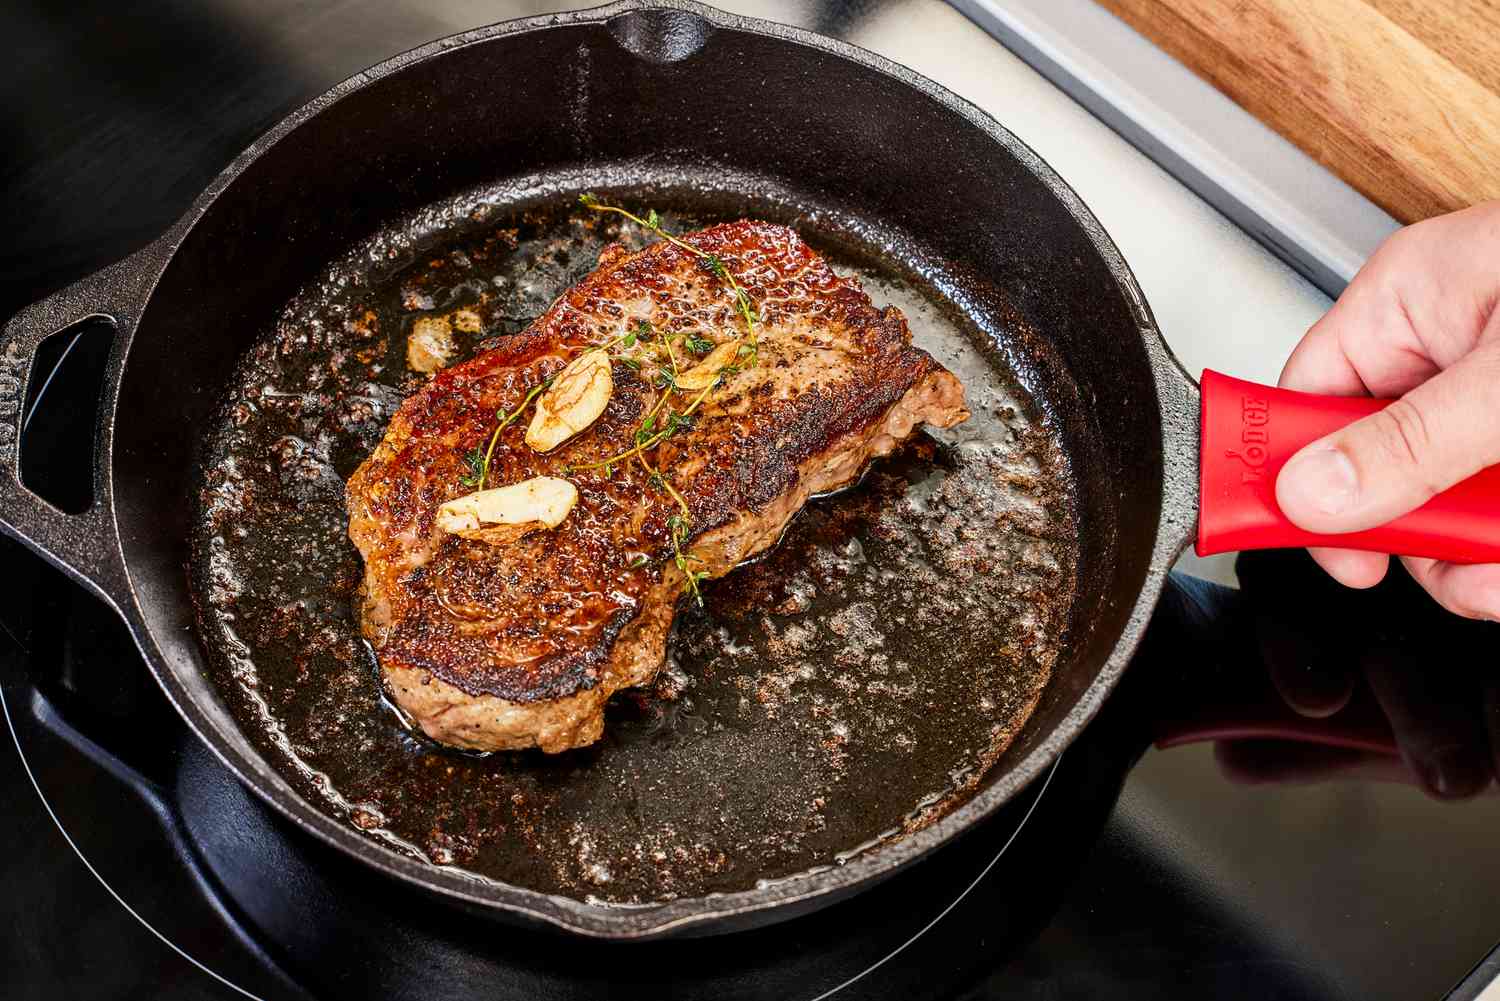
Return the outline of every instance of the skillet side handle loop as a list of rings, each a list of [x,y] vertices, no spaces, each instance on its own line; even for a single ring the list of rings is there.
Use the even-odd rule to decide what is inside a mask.
[[[1300,530],[1282,514],[1275,500],[1275,481],[1283,465],[1304,446],[1387,405],[1392,401],[1358,397],[1326,397],[1263,386],[1205,370],[1202,380],[1199,522],[1196,550],[1200,555],[1251,549],[1330,546],[1467,563],[1500,562],[1500,465],[1487,468],[1428,501],[1423,507],[1375,529],[1347,534],[1321,535]]]
[[[110,472],[113,424],[125,354],[133,334],[143,294],[147,250],[84,279],[28,307],[9,320],[0,333],[0,529],[78,580],[116,609],[122,611],[130,592],[115,519]],[[37,375],[34,362],[39,345],[49,336],[90,320],[104,320],[114,326],[114,337],[103,381],[92,459],[92,505],[82,514],[67,514],[28,490],[20,479],[20,448],[29,384]]]

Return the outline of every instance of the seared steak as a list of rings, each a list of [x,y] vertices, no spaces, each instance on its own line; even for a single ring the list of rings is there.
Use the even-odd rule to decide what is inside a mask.
[[[596,468],[583,468],[629,451],[662,390],[655,366],[626,335],[648,322],[657,345],[671,337],[684,368],[747,332],[733,295],[700,257],[664,241],[632,255],[612,245],[589,277],[558,299],[532,326],[494,350],[440,373],[401,406],[384,439],[348,482],[349,534],[365,560],[362,621],[394,700],[434,739],[464,748],[560,751],[594,742],[601,734],[605,700],[617,689],[650,681],[663,661],[666,638],[687,578],[674,555],[689,551],[688,568],[716,578],[773,544],[808,497],[850,484],[873,457],[888,453],[920,423],[949,426],[967,417],[961,384],[926,353],[913,347],[901,312],[876,309],[854,279],[841,278],[789,228],[744,220],[708,228],[683,238],[723,262],[761,314],[757,357],[747,355],[674,434],[653,447],[646,458],[665,484],[637,456]],[[613,392],[602,414],[586,429],[543,454],[525,442],[529,412],[498,434],[484,486],[499,487],[543,476],[567,479],[578,488],[576,503],[559,525],[489,538],[446,533],[437,523],[438,507],[475,489],[468,455],[490,442],[500,413],[510,414],[538,386],[588,350],[611,343]],[[669,409],[681,413],[698,393],[679,389]]]

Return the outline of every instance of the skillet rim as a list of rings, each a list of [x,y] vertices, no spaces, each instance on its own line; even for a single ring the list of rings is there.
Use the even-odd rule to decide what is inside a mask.
[[[1066,716],[1018,763],[963,805],[922,830],[838,867],[765,887],[637,906],[590,904],[408,859],[361,836],[310,804],[266,764],[232,746],[177,677],[146,622],[137,600],[137,587],[121,546],[117,511],[110,510],[111,543],[126,580],[125,595],[109,594],[90,581],[121,613],[160,687],[192,731],[241,783],[299,829],[399,881],[483,911],[500,911],[592,938],[623,941],[648,939],[692,930],[731,931],[768,923],[762,915],[826,896],[832,902],[905,867],[989,816],[1051,766],[1103,704],[1137,647],[1171,564],[1196,533],[1197,387],[1167,347],[1136,280],[1116,246],[1076,193],[1032,150],[979,107],[898,63],[853,45],[800,28],[726,12],[689,0],[619,0],[603,6],[505,21],[442,38],[391,57],[351,76],[287,115],[238,155],[203,191],[183,216],[155,242],[106,272],[136,271],[135,316],[141,317],[169,263],[195,225],[244,171],[280,140],[346,96],[431,57],[501,37],[578,24],[602,24],[627,13],[675,10],[700,17],[714,28],[754,33],[813,48],[889,76],[953,111],[1016,159],[1047,188],[1082,228],[1126,299],[1151,367],[1161,428],[1162,462],[1161,510],[1145,577],[1112,652]],[[106,498],[112,497],[113,457],[111,448],[105,469]],[[130,344],[120,343],[121,380]],[[100,415],[112,433],[116,412]]]

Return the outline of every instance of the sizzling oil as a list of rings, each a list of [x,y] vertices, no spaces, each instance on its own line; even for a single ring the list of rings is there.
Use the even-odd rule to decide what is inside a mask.
[[[360,636],[353,606],[361,561],[347,538],[342,483],[376,444],[401,400],[423,380],[404,366],[405,337],[417,317],[477,313],[479,331],[455,330],[459,361],[520,330],[589,271],[607,241],[641,242],[630,229],[565,212],[502,216],[477,202],[376,237],[306,290],[242,361],[210,444],[194,570],[201,628],[228,703],[271,762],[316,804],[396,851],[532,889],[599,901],[638,903],[745,888],[837,864],[932,821],[968,797],[1026,719],[1060,650],[1074,586],[1070,474],[1037,412],[983,336],[940,299],[846,251],[828,255],[840,272],[858,272],[875,302],[900,306],[918,343],[961,378],[974,417],[956,428],[919,437],[848,491],[812,502],[767,556],[706,587],[706,607],[681,612],[664,669],[652,689],[623,692],[610,703],[604,740],[592,747],[551,757],[536,752],[475,755],[448,751],[413,733],[381,694],[376,658]],[[702,220],[668,217],[679,232]]]

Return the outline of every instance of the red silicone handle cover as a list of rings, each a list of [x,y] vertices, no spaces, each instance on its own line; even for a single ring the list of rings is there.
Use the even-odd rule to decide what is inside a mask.
[[[1500,466],[1491,466],[1434,498],[1419,509],[1373,530],[1338,535],[1320,535],[1300,530],[1283,516],[1275,500],[1275,480],[1284,463],[1305,445],[1388,405],[1392,401],[1358,397],[1324,397],[1268,387],[1205,370],[1201,382],[1200,508],[1196,549],[1200,555],[1239,550],[1317,545],[1376,551],[1465,563],[1500,562]]]

